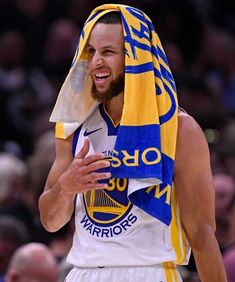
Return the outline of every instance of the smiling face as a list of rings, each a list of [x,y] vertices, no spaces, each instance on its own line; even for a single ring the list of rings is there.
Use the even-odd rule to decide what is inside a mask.
[[[119,95],[124,89],[124,46],[122,26],[121,24],[111,24],[97,23],[94,27],[90,34],[86,48],[88,55],[88,66],[91,77],[93,81],[92,92],[92,97],[100,102],[104,102],[110,100],[114,97]]]

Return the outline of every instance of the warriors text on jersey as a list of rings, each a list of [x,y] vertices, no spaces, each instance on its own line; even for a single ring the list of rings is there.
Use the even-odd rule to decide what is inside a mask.
[[[172,262],[176,264],[187,264],[190,252],[190,248],[185,234],[180,223],[179,210],[176,199],[174,186],[171,197],[172,205],[172,220],[170,226],[167,226],[131,203],[128,199],[128,179],[116,179],[110,178],[108,188],[103,190],[93,190],[82,194],[78,194],[76,201],[75,220],[76,230],[74,236],[73,245],[69,253],[67,261],[74,266],[83,267],[112,266],[122,266],[153,265],[168,262]],[[118,125],[114,125],[111,119],[101,104],[85,122],[74,132],[73,149],[74,156],[78,153],[82,147],[85,138],[89,138],[90,146],[89,154],[100,152],[106,156],[111,158],[118,130]]]

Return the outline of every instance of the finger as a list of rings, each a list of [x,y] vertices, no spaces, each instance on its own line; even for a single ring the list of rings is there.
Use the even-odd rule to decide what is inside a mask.
[[[103,161],[104,157],[102,153],[95,153],[97,154],[93,154],[88,156],[83,159],[82,158],[81,164],[85,166],[87,166],[93,163],[95,163],[101,161],[105,162],[106,163],[104,164],[104,163],[101,164],[106,165],[105,164],[108,166],[109,162],[107,161]]]
[[[109,172],[110,162],[106,161],[103,160],[103,159],[89,163],[88,161],[86,164],[85,159],[81,160],[81,159],[79,160],[74,160],[80,163],[78,163],[78,168],[77,173],[81,176],[79,177],[83,177],[90,174],[94,172],[96,172],[101,173],[99,172],[105,173]],[[93,157],[92,159],[89,160],[93,160]]]
[[[84,157],[88,154],[90,146],[89,140],[86,138],[84,141],[83,147],[81,149],[75,157],[75,159],[81,159],[86,158]]]
[[[107,171],[110,166],[110,162],[102,159],[100,160],[96,160],[98,161],[93,162],[86,166],[85,171],[87,173],[89,173],[104,169],[103,172]]]
[[[108,185],[107,183],[91,183],[86,185],[86,189],[85,189],[86,191],[98,189],[105,189],[109,186]]]
[[[86,183],[93,182],[104,179],[108,179],[111,178],[111,174],[110,172],[94,173],[96,172],[92,173],[83,177],[83,181]]]
[[[110,162],[106,161],[102,159],[96,159],[100,157],[98,156],[94,156],[91,158],[86,158],[82,160],[77,160],[79,163],[79,174],[84,176],[93,172],[108,172],[108,168],[110,167]]]

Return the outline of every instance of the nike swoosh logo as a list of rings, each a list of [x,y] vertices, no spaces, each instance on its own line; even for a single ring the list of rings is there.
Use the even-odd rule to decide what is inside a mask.
[[[84,132],[84,136],[88,136],[102,129],[102,127],[97,129],[90,131],[89,132],[87,128]]]

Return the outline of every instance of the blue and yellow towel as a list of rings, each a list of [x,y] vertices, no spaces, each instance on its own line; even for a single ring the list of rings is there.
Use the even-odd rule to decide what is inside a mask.
[[[98,104],[91,98],[91,80],[87,71],[87,56],[84,50],[90,32],[98,19],[106,13],[118,10],[121,14],[125,46],[125,75],[124,108],[113,154],[122,164],[117,167],[117,162],[113,162],[111,170],[113,178],[128,178],[141,183],[138,189],[129,195],[129,199],[138,206],[167,225],[171,223],[171,192],[173,181],[173,175],[177,129],[177,116],[178,108],[175,83],[165,54],[160,41],[151,21],[143,12],[135,8],[123,5],[109,4],[95,8],[85,23],[71,69],[61,90],[51,117],[51,121],[57,121],[57,137],[65,138],[73,132],[91,114]]]

